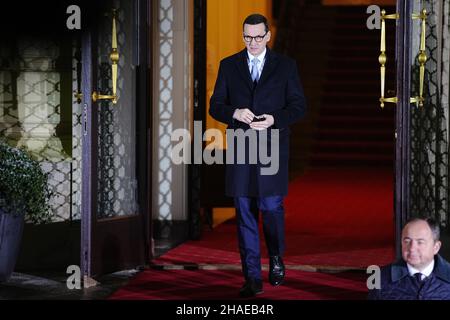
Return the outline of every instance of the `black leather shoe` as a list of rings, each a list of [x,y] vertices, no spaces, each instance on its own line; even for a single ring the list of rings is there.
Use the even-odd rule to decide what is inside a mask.
[[[285,272],[285,267],[283,262],[281,256],[271,256],[270,258],[269,273],[269,281],[271,285],[276,286],[280,285],[284,282]]]
[[[262,288],[263,288],[262,282],[263,281],[259,280],[250,279],[245,282],[243,286],[240,290],[240,296],[243,297],[252,297],[263,292]]]

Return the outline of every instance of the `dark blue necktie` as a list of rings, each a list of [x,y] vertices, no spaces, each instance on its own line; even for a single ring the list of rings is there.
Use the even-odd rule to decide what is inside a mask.
[[[252,81],[254,82],[258,82],[259,78],[259,72],[258,68],[259,60],[256,58],[255,58],[251,61],[252,63],[252,68],[251,73]]]
[[[422,281],[422,275],[419,271],[418,273],[415,273],[414,276],[416,279],[418,283],[422,283],[423,279]]]

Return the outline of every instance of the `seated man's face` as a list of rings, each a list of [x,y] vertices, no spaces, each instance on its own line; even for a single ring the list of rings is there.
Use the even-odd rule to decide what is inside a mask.
[[[434,241],[432,232],[426,221],[416,221],[407,224],[402,231],[402,256],[405,261],[413,267],[419,270],[423,269],[430,264],[439,250],[441,245],[441,241]]]

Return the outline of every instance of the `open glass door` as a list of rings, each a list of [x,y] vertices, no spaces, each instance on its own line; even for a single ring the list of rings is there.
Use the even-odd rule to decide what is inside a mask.
[[[396,137],[396,176],[395,199],[397,256],[400,257],[400,244],[401,230],[408,218],[415,217],[432,217],[440,223],[442,233],[441,237],[444,242],[441,253],[448,258],[445,248],[450,246],[447,240],[449,222],[448,209],[448,121],[449,39],[448,35],[449,19],[449,1],[419,0],[404,1],[400,0],[397,3],[397,15],[386,16],[382,21],[389,23],[388,19],[395,19],[397,24],[396,36],[397,90],[396,97],[383,97],[383,90],[380,102],[393,102],[397,104]]]
[[[50,220],[40,224],[43,219],[27,219],[20,245],[21,249],[15,270],[23,272],[49,270],[64,274],[68,265],[79,265],[81,200],[81,191],[80,112],[72,92],[75,88],[76,79],[74,69],[78,61],[75,59],[77,30],[69,30],[66,26],[66,8],[74,2],[65,1],[53,2],[39,2],[27,3],[24,11],[24,2],[9,2],[7,8],[0,9],[0,143],[6,143],[11,147],[24,149],[30,156],[38,162],[43,172],[48,175],[47,184],[51,194],[48,213]]]
[[[82,269],[85,280],[97,275],[138,266],[148,261],[149,235],[145,226],[147,210],[145,191],[148,185],[146,177],[148,173],[142,163],[147,163],[146,122],[138,120],[147,118],[145,101],[146,81],[139,76],[147,70],[141,69],[145,56],[146,48],[139,36],[140,18],[148,16],[141,13],[146,2],[123,0],[112,1],[106,0],[90,4],[87,17],[89,26],[83,34],[81,42],[82,56],[83,153],[82,244]]]
[[[65,274],[68,266],[81,264],[84,275],[88,277],[144,264],[151,258],[150,169],[151,96],[149,62],[149,45],[150,27],[149,0],[91,1],[85,0],[31,2],[24,11],[22,2],[13,2],[8,5],[9,10],[0,10],[0,143],[23,149],[38,162],[43,171],[48,175],[48,186],[51,193],[47,223],[38,225],[26,220],[19,258],[16,267],[17,271],[51,270]],[[81,14],[80,29],[70,29],[67,23],[71,16],[69,7],[77,6]],[[114,103],[106,96],[115,96]],[[92,95],[95,91],[97,95],[94,102]]]

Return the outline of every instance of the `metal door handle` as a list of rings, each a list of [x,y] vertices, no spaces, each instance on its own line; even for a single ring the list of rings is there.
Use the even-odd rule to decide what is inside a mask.
[[[112,95],[105,95],[98,93],[95,90],[92,94],[92,99],[95,103],[98,100],[111,100],[113,104],[116,104],[118,99],[117,94],[117,88],[118,68],[119,54],[117,48],[116,20],[116,11],[114,8],[112,11],[112,51],[110,57],[112,63],[111,68],[112,66]]]
[[[386,11],[382,9],[381,14],[381,38],[380,49],[381,53],[378,59],[380,64],[381,84],[381,96],[379,100],[381,108],[383,108],[385,102],[394,103],[396,104],[398,101],[398,97],[384,97],[385,85],[385,65],[387,60],[385,52],[386,52],[386,42],[385,19],[398,19],[399,17],[398,13],[394,14],[386,15]],[[419,54],[418,58],[420,73],[419,96],[410,98],[410,103],[415,103],[422,107],[424,99],[423,97],[424,77],[425,65],[427,58],[425,51],[425,45],[426,25],[427,13],[424,8],[420,14],[412,14],[412,20],[421,19],[421,33]]]
[[[383,9],[381,12],[381,35],[380,50],[381,52],[378,59],[380,64],[381,86],[381,96],[379,100],[381,108],[383,108],[385,102],[397,103],[397,97],[392,97],[386,98],[384,97],[385,85],[385,65],[387,61],[386,53],[386,41],[385,20],[388,19],[395,19],[395,20],[399,18],[399,14],[395,13],[395,14],[386,15],[386,11]]]
[[[427,58],[425,51],[426,24],[427,14],[426,9],[423,9],[420,14],[413,14],[412,17],[414,19],[421,19],[421,35],[419,52],[418,61],[420,66],[419,67],[420,80],[419,87],[419,96],[415,98],[411,98],[417,100],[412,102],[418,103],[419,107],[423,107],[424,97],[423,99],[424,77],[425,65]]]

